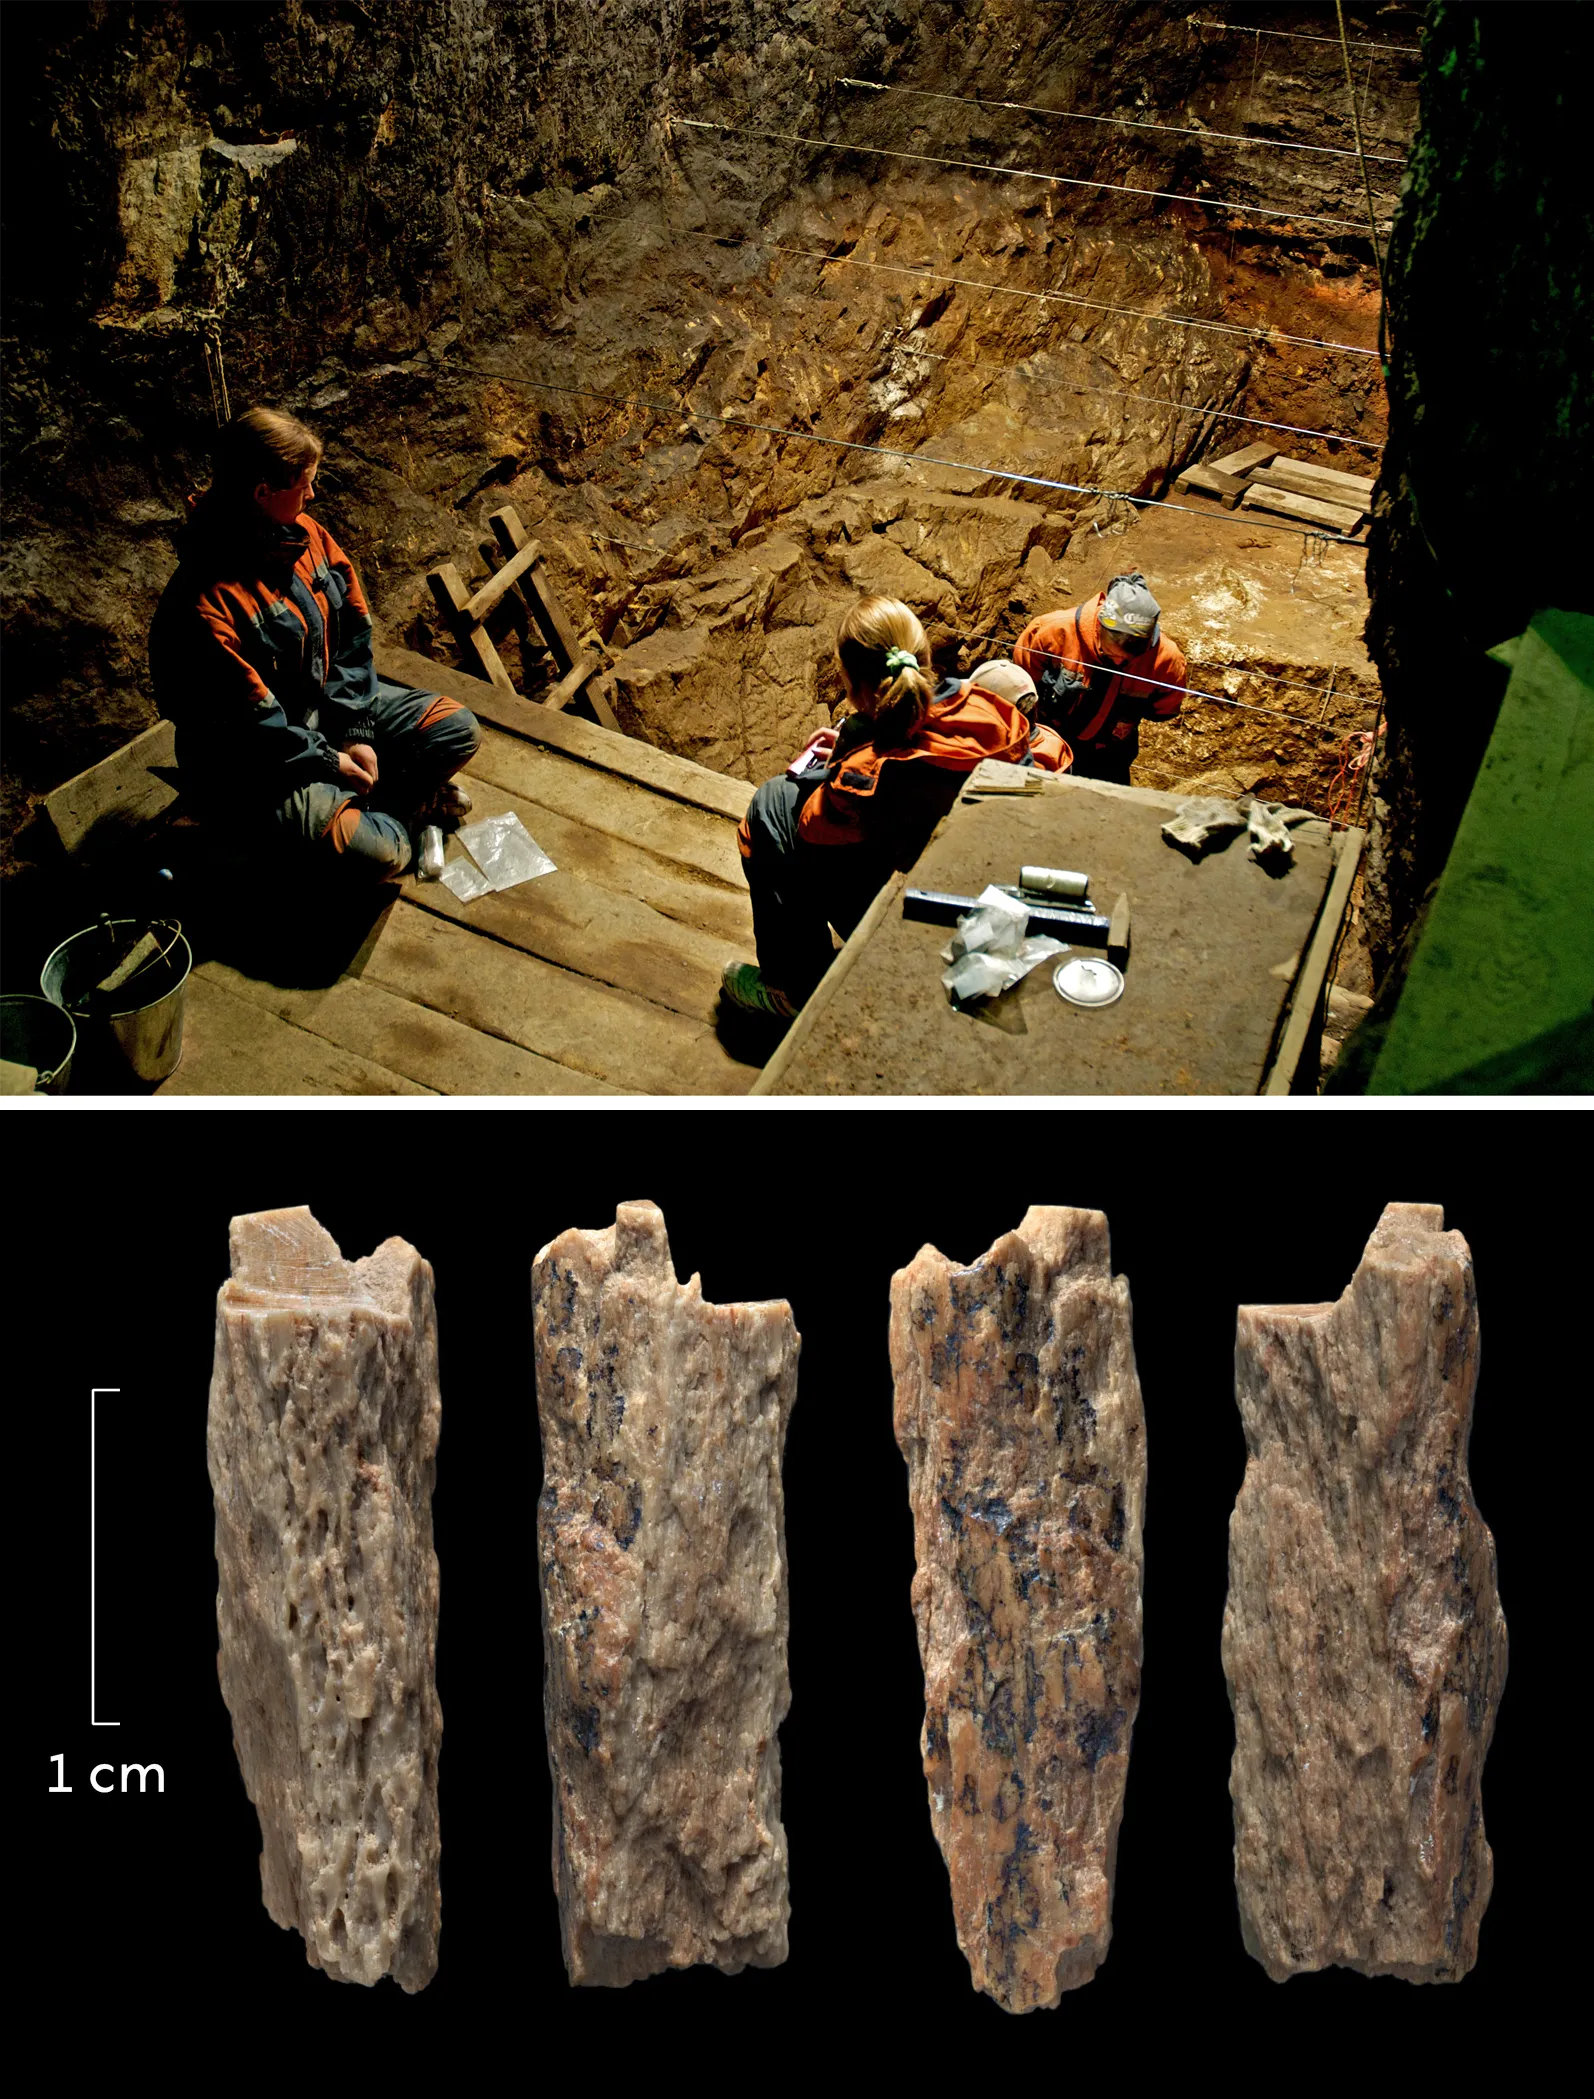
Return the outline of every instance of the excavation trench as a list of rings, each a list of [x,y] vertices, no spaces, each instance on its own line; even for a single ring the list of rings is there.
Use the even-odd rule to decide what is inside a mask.
[[[192,10],[135,11],[124,51],[109,21],[37,34],[39,83],[17,129],[63,189],[72,238],[14,242],[7,561],[7,863],[40,864],[43,795],[151,723],[147,629],[213,429],[204,328],[224,355],[233,406],[270,400],[306,418],[327,443],[318,514],[355,558],[384,635],[457,662],[424,580],[443,561],[483,580],[488,513],[511,502],[543,547],[555,585],[607,665],[615,713],[632,733],[750,781],[778,770],[841,699],[830,654],[838,614],[862,590],[888,590],[916,607],[946,670],[1007,649],[1026,620],[1138,566],[1155,587],[1195,689],[1176,722],[1144,731],[1137,777],[1147,785],[1242,788],[1353,819],[1378,693],[1363,645],[1363,555],[1190,500],[1192,515],[1160,505],[1183,466],[1271,437],[1296,458],[1372,474],[1383,429],[1375,276],[1338,48],[1296,37],[1293,10],[1250,10],[1276,37],[1210,32],[1161,7],[1009,11],[863,0],[844,10],[754,1],[734,24],[702,6],[665,21],[624,0],[602,25],[527,6],[471,40],[429,44],[423,9],[394,5],[390,45],[315,9],[216,24]],[[1384,222],[1416,115],[1411,58],[1358,59],[1357,93]],[[552,666],[506,632],[499,649],[523,692],[545,690]],[[62,274],[78,247],[93,270]]]
[[[1352,818],[1378,690],[1362,644],[1364,555],[1171,490],[1182,467],[1266,438],[1294,457],[1373,474],[1382,410],[1374,359],[1275,340],[1287,334],[1367,347],[1377,310],[1358,266],[1331,277],[1318,262],[1207,228],[1082,226],[1035,184],[897,180],[825,185],[752,228],[703,209],[693,188],[594,225],[564,329],[520,332],[480,352],[445,351],[442,370],[471,400],[498,460],[478,508],[513,502],[612,661],[610,698],[627,731],[752,781],[777,771],[843,700],[830,655],[838,616],[859,591],[883,591],[915,606],[941,667],[956,674],[1008,649],[1029,617],[1086,596],[1122,569],[1144,569],[1189,660],[1191,693],[1175,723],[1146,729],[1136,779],[1146,785],[1257,793]],[[411,645],[446,652],[450,645],[414,578],[386,606]],[[550,671],[503,645],[516,680],[534,692]]]

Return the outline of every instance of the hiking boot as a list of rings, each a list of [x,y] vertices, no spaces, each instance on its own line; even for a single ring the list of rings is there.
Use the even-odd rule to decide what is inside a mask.
[[[766,981],[760,968],[754,963],[739,962],[726,965],[722,974],[721,1003],[740,1011],[783,1021],[794,1019],[797,1010],[785,995]]]

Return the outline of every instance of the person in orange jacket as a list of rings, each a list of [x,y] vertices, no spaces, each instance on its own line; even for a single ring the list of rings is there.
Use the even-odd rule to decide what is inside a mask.
[[[308,514],[323,447],[312,431],[283,412],[256,407],[239,414],[217,438],[213,481],[178,538],[179,565],[161,598],[151,632],[150,657],[157,702],[176,726],[178,767],[185,796],[201,815],[262,859],[302,853],[308,865],[373,880],[396,875],[410,866],[427,823],[453,823],[471,802],[450,777],[471,758],[481,739],[476,719],[453,697],[384,680],[373,667],[373,623],[354,567],[329,533]]]
[[[786,774],[759,787],[737,834],[752,901],[758,963],[734,962],[722,974],[722,1004],[729,1009],[785,1020],[795,1016],[834,956],[830,928],[848,936],[892,870],[911,867],[971,771],[986,757],[1062,771],[1070,761],[1062,738],[1034,725],[1002,688],[1013,666],[983,666],[975,677],[935,684],[925,631],[911,608],[897,600],[870,595],[843,618],[836,646],[836,662],[855,711],[834,731],[816,738]]]
[[[1114,577],[1103,591],[1077,608],[1044,614],[1025,627],[1014,647],[1013,659],[1035,679],[1039,693],[1037,720],[1057,730],[1073,748],[1073,771],[1079,776],[1127,784],[1138,750],[1141,719],[1169,720],[1179,712],[1187,677],[1186,659],[1179,648],[1160,634],[1160,607],[1140,572]]]

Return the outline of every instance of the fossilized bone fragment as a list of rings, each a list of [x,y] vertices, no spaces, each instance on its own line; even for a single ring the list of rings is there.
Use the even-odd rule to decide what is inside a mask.
[[[309,1961],[337,1979],[370,1984],[389,1974],[407,1991],[420,1991],[435,1973],[440,1913],[437,1769],[442,1722],[433,1679],[439,1592],[430,1516],[440,1415],[431,1268],[403,1241],[391,1238],[366,1259],[349,1262],[304,1207],[234,1218],[231,1228],[232,1277],[219,1294],[207,1451],[215,1502],[221,1685],[247,1790],[261,1820],[263,1901],[275,1922],[303,1933]]]
[[[785,1961],[789,1904],[777,1729],[788,1708],[786,1569],[780,1463],[795,1390],[799,1342],[787,1303],[704,1304],[698,1277],[677,1283],[661,1213],[649,1202],[622,1203],[611,1229],[565,1232],[537,1255],[533,1275],[537,1393],[545,1463],[537,1526],[545,1650],[545,1716],[554,1794],[553,1866],[567,1970],[572,1983],[623,1985],[666,1968],[706,1962],[729,1972]]]
[[[1466,1452],[1478,1363],[1476,1300],[1469,1249],[1435,1206],[1392,1204],[1385,1209],[1349,1287],[1335,1304],[1240,1308],[1235,1383],[1250,1457],[1230,1525],[1230,1579],[1222,1646],[1237,1734],[1231,1774],[1237,1887],[1244,1943],[1275,1981],[1332,1964],[1418,1981],[1457,1980],[1472,1967],[1493,1872],[1480,1806],[1480,1777],[1506,1672],[1506,1631],[1498,1600],[1493,1540],[1472,1499]]]
[[[1140,1678],[1145,1437],[1126,1280],[1112,1277],[1107,1219],[1095,1211],[1036,1206],[973,1267],[958,1267],[930,1246],[893,1279],[890,1317],[896,1436],[907,1460],[918,1566],[911,1592],[927,1692],[923,1747],[933,1826],[949,1870],[956,1929],[975,1984],[1011,2012],[1051,2006],[1092,1976],[1107,1952],[1116,1850]]]

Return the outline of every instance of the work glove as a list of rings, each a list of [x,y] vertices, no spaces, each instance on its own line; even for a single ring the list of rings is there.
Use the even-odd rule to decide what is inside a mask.
[[[1042,669],[1037,682],[1039,695],[1037,712],[1043,720],[1049,715],[1063,718],[1087,691],[1087,680],[1072,669],[1059,663],[1049,663]]]

